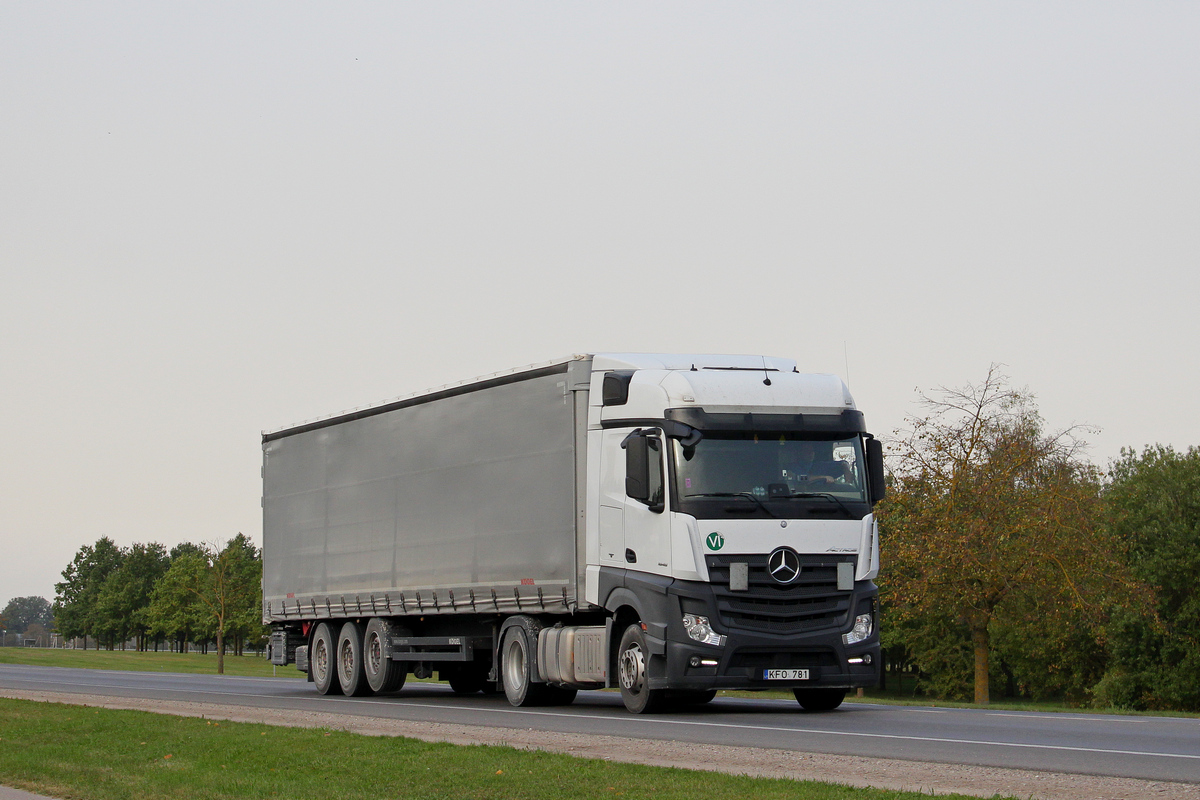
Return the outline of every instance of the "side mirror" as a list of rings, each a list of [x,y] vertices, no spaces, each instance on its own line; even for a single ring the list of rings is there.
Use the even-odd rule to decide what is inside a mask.
[[[659,440],[651,435],[652,428],[645,431],[639,429],[634,431],[625,438],[621,445],[626,451],[626,495],[647,505],[651,512],[662,513],[665,509],[665,495],[662,477],[663,459]]]
[[[878,440],[872,438],[866,440],[866,453],[871,502],[876,503],[884,499],[886,493],[885,474],[882,443]]]
[[[638,431],[626,438],[622,444],[626,451],[626,472],[625,487],[627,496],[642,502],[648,502],[650,496],[649,483],[649,464],[647,438]]]

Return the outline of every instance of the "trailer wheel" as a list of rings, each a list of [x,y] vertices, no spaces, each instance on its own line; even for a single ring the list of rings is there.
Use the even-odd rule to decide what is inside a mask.
[[[319,693],[323,695],[343,693],[336,675],[336,637],[331,625],[326,622],[320,622],[313,635],[310,658],[310,675]]]
[[[367,683],[371,690],[376,693],[388,693],[400,690],[406,681],[407,673],[407,663],[391,660],[391,637],[397,634],[390,622],[379,618],[372,618],[367,624],[363,641],[363,666]]]
[[[546,685],[533,683],[532,671],[533,666],[532,649],[524,629],[518,625],[509,628],[502,645],[500,673],[504,692],[510,704],[516,707],[526,707],[544,704]]]
[[[348,696],[360,696],[370,693],[363,665],[363,633],[360,625],[352,621],[348,621],[343,625],[337,640],[336,661],[338,681],[344,694]]]
[[[841,705],[847,691],[843,689],[821,688],[795,688],[793,692],[799,704],[807,711],[814,712],[831,711]]]
[[[627,709],[633,713],[654,713],[662,708],[666,699],[664,690],[651,690],[648,685],[647,665],[649,654],[641,624],[636,622],[625,629],[619,645],[617,661],[618,675],[621,695]]]

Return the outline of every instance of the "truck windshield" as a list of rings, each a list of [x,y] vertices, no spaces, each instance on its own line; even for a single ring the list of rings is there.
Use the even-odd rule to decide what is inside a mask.
[[[796,433],[710,432],[694,446],[688,447],[673,439],[674,490],[678,500],[675,507],[698,518],[727,518],[734,516],[861,518],[869,511],[861,439],[857,435],[837,434],[835,438],[813,438],[812,434]]]

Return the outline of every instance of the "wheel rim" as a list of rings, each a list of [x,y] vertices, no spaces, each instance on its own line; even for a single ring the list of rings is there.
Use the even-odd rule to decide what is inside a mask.
[[[354,674],[355,667],[353,649],[352,643],[348,639],[343,641],[340,648],[339,659],[341,670],[341,675],[347,685],[349,684]]]
[[[504,678],[505,686],[516,688],[523,685],[525,674],[525,652],[517,640],[514,638],[509,641],[505,649],[504,668]]]
[[[644,655],[639,645],[635,641],[621,653],[619,664],[619,677],[622,687],[633,695],[640,694],[644,687],[645,669]]]
[[[315,647],[315,652],[313,661],[315,677],[317,681],[324,682],[328,674],[329,663],[329,656],[327,644],[323,638],[318,638]]]
[[[376,675],[380,672],[382,663],[382,649],[379,634],[372,633],[369,637],[365,665],[370,674]]]

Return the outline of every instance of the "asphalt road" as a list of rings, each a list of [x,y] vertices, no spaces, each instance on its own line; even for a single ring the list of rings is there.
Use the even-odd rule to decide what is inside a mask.
[[[0,664],[0,687],[25,690],[218,703],[260,708],[311,711],[367,717],[527,729],[766,748],[1156,780],[1200,783],[1200,719],[888,706],[851,702],[830,713],[805,713],[791,700],[719,698],[708,705],[682,712],[651,716],[634,716],[625,711],[618,695],[610,692],[581,692],[573,706],[523,710],[509,706],[502,696],[457,696],[441,684],[412,683],[397,695],[365,698],[321,697],[307,682],[281,679],[107,671]]]

